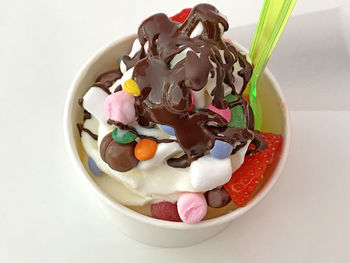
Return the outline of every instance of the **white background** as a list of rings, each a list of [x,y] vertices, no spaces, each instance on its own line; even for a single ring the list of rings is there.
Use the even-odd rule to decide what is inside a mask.
[[[348,153],[350,128],[350,59],[345,45],[350,46],[350,29],[343,27],[350,19],[346,10],[332,9],[350,3],[345,0],[331,1],[301,0],[297,3],[294,14],[279,42],[269,65],[285,92],[291,112],[293,130],[290,156],[281,179],[265,200],[250,212],[233,222],[229,228],[211,240],[192,247],[176,249],[163,249],[147,246],[132,240],[117,231],[105,216],[83,181],[75,172],[67,156],[63,140],[62,117],[65,98],[71,81],[79,68],[92,53],[111,40],[136,31],[138,24],[147,16],[156,12],[176,13],[180,8],[192,6],[199,1],[67,1],[10,1],[0,0],[0,141],[0,262],[189,262],[348,262],[350,255],[350,214],[349,210],[350,158]],[[262,2],[257,0],[237,0],[233,1],[212,1],[222,13],[226,14],[233,30],[228,33],[230,37],[249,47],[255,27],[247,25],[256,22]]]

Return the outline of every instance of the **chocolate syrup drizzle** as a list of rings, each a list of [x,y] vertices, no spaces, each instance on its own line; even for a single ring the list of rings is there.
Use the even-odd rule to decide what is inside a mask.
[[[132,58],[126,55],[122,57],[127,69],[134,67],[133,78],[137,83],[142,94],[134,99],[138,125],[150,127],[156,123],[170,126],[174,128],[177,140],[163,140],[139,134],[132,127],[108,119],[109,124],[134,133],[141,138],[148,138],[160,143],[178,142],[185,154],[178,158],[172,158],[167,161],[169,166],[181,168],[187,167],[195,160],[202,156],[214,146],[215,140],[222,140],[234,146],[232,154],[246,145],[250,139],[256,148],[248,150],[247,154],[264,149],[266,144],[261,136],[254,132],[254,117],[250,105],[243,99],[242,94],[252,74],[253,67],[248,62],[245,56],[238,52],[234,46],[224,42],[221,37],[223,32],[227,30],[229,26],[225,19],[216,8],[208,4],[200,4],[193,8],[183,25],[172,21],[164,14],[156,14],[145,20],[138,29],[138,39],[142,47]],[[246,129],[228,127],[225,119],[219,115],[207,109],[188,110],[191,106],[191,91],[197,92],[203,89],[210,78],[216,76],[215,88],[211,92],[213,106],[222,109],[229,107],[242,106],[247,125]],[[104,73],[98,78],[93,86],[108,88],[123,75],[119,70]],[[243,88],[237,93],[234,83],[234,65],[237,61],[242,68],[237,74],[243,78]],[[188,51],[185,59],[181,60],[171,69],[170,64],[172,58],[189,47],[193,51]],[[232,89],[232,94],[239,99],[228,103],[224,95],[224,83]],[[201,34],[193,38],[189,37],[198,24],[202,22],[203,30]],[[114,92],[118,91],[122,88],[118,86]],[[148,46],[147,53],[145,50],[146,42]]]
[[[221,38],[222,33],[228,29],[228,23],[215,7],[208,4],[200,4],[193,8],[186,21],[182,24],[170,21],[166,14],[157,14],[144,21],[138,29],[138,39],[143,49],[148,42],[148,53],[140,51],[146,55],[135,64],[127,63],[128,69],[134,65],[133,78],[138,84],[141,92],[140,96],[136,97],[135,106],[139,124],[145,126],[154,123],[168,125],[174,128],[177,139],[185,154],[179,158],[172,158],[168,160],[168,164],[173,167],[188,167],[190,163],[203,155],[214,146],[215,140],[222,140],[235,146],[233,153],[245,145],[247,141],[254,139],[254,118],[249,105],[242,97],[242,93],[252,74],[252,67],[240,53],[231,45],[227,45]],[[227,126],[227,121],[217,114],[207,109],[200,109],[196,112],[188,111],[191,104],[191,90],[195,92],[204,88],[208,80],[208,76],[212,77],[216,74],[216,85],[210,95],[213,97],[212,104],[219,109],[240,105],[243,107],[247,123],[247,129],[231,128]],[[244,80],[244,86],[238,94],[234,88],[233,64],[238,61],[242,69],[239,74]],[[224,83],[232,88],[232,94],[240,98],[229,105],[224,96]],[[177,63],[173,68],[169,67],[171,60],[186,48],[190,48],[185,59]],[[203,30],[200,35],[193,38],[189,37],[198,24],[202,22]],[[126,61],[124,56],[122,61]]]
[[[95,134],[88,129],[82,126],[84,125],[80,124],[77,124],[77,127],[80,134],[81,136],[82,131],[86,132],[88,134],[95,140],[99,139],[98,138],[98,135]]]
[[[177,140],[171,139],[159,139],[152,136],[148,136],[140,134],[134,129],[129,126],[119,122],[110,119],[106,122],[110,125],[118,127],[119,129],[126,130],[133,133],[142,139],[149,139],[154,141],[158,143],[168,143],[177,142]]]

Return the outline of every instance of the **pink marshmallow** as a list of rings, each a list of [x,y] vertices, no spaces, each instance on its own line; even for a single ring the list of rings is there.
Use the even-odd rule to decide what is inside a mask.
[[[104,113],[106,117],[107,121],[109,119],[120,122],[124,124],[129,124],[136,120],[135,110],[134,106],[135,100],[134,96],[123,90],[122,90],[115,93],[110,94],[105,100],[104,103]]]
[[[177,207],[179,215],[181,219],[184,223],[190,224],[194,224],[200,222],[205,216],[207,212],[207,205],[206,200],[203,194],[201,193],[192,193],[188,192],[190,193],[183,193],[179,198],[177,202]]]
[[[231,112],[229,108],[223,109],[219,109],[214,106],[211,104],[209,104],[208,109],[220,115],[226,120],[228,121],[226,122],[230,122],[231,118]]]

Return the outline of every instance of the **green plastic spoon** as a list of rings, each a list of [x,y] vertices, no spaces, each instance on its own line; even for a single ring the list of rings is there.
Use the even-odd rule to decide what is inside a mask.
[[[245,91],[246,96],[249,94],[249,99],[254,113],[255,121],[255,129],[260,130],[262,122],[262,110],[261,105],[257,97],[257,84],[260,74],[264,71],[265,67],[278,40],[294,7],[296,0],[264,0],[263,6],[260,15],[252,44],[249,52],[249,56],[253,62],[254,68],[252,76]]]

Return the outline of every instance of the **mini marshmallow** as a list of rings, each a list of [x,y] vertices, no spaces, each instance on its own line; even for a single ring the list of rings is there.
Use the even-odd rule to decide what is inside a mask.
[[[106,120],[104,112],[104,102],[108,95],[105,91],[100,88],[96,87],[91,87],[88,91],[83,98],[83,106],[85,110],[86,110],[102,123],[106,123]]]
[[[106,119],[109,119],[120,122],[124,124],[129,124],[133,122],[136,118],[134,104],[135,100],[134,96],[133,96],[125,91],[124,92],[123,90],[118,92],[110,94],[105,100],[104,103],[104,112]]]
[[[194,189],[202,192],[210,190],[220,185],[222,185],[229,181],[232,175],[232,167],[230,158],[221,159],[217,159],[210,155],[205,155],[197,160],[192,162],[190,168],[191,179],[191,183]]]
[[[200,222],[205,216],[207,212],[207,205],[206,200],[203,194],[201,193],[183,193],[179,198],[177,204],[178,213],[181,219],[184,223],[190,224],[194,224]]]

